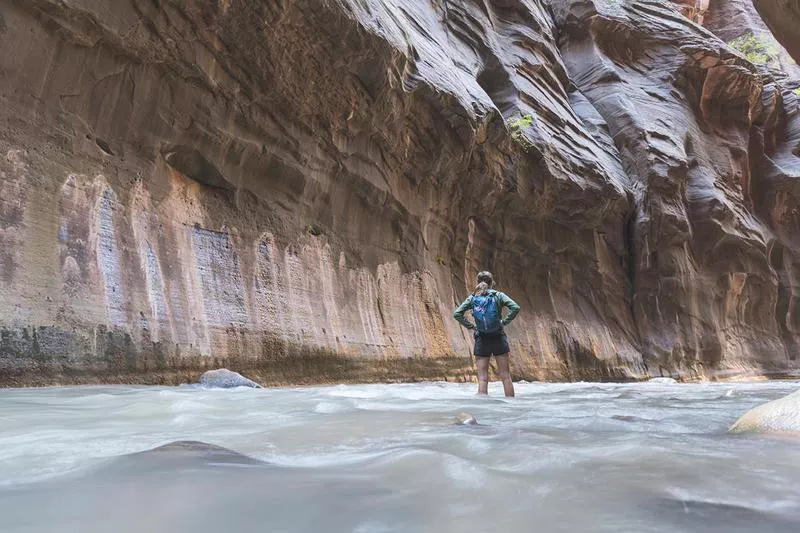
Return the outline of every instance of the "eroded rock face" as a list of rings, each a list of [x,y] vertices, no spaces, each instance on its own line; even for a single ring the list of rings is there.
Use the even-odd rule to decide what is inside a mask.
[[[764,61],[768,56],[770,67],[779,71],[783,71],[780,75],[787,74],[796,81],[800,78],[800,67],[783,46],[789,46],[785,41],[782,45],[772,34],[754,5],[753,0],[718,0],[706,2],[707,7],[702,24],[727,43],[738,45],[744,51],[746,57],[750,52],[750,59],[758,63]],[[753,54],[754,48],[759,53]]]
[[[796,0],[753,0],[753,3],[763,19],[770,28],[776,37],[796,60],[800,62],[800,2]]]
[[[469,376],[469,337],[448,315],[467,293],[477,270],[492,269],[501,287],[524,307],[510,329],[515,376],[531,379],[599,379],[784,369],[793,366],[796,347],[796,272],[798,144],[797,99],[784,80],[754,66],[663,1],[421,1],[300,0],[289,2],[126,0],[118,2],[34,0],[0,7],[0,45],[17,53],[0,56],[0,193],[0,380],[8,383],[68,372],[139,376],[179,369],[193,371],[234,361],[264,382],[395,379]]]

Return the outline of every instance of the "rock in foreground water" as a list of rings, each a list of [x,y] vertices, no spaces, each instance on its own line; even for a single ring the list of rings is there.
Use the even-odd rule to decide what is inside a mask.
[[[227,369],[218,369],[205,372],[199,379],[199,384],[207,387],[224,388],[244,387],[261,388],[259,384],[237,373]]]
[[[728,430],[733,433],[753,432],[762,433],[795,433],[800,434],[800,390],[787,396],[756,407],[746,413]]]
[[[197,467],[208,464],[218,465],[223,464],[257,465],[265,463],[230,449],[200,441],[176,441],[151,449],[119,457],[106,468],[110,473],[132,466],[140,471],[146,467],[175,468],[182,466]]]

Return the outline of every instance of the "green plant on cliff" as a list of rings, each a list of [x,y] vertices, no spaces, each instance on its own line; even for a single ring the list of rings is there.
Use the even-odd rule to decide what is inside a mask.
[[[764,37],[750,33],[741,36],[728,43],[731,46],[743,54],[747,60],[756,65],[764,65],[777,57],[779,53],[778,47],[769,41]]]
[[[800,96],[800,87],[793,89],[793,93],[798,96]]]
[[[524,135],[524,131],[533,125],[535,118],[529,114],[525,114],[507,119],[507,125],[511,133],[511,136],[526,152],[533,146],[530,140]]]
[[[314,236],[319,236],[323,234],[323,230],[319,225],[312,223],[311,223],[306,226],[306,232],[311,235]]]

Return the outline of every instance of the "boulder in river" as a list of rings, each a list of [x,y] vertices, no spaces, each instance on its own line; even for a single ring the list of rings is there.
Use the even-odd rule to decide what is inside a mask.
[[[465,412],[458,412],[455,418],[455,424],[460,425],[478,425],[477,419],[471,413]]]
[[[175,468],[182,466],[197,467],[209,464],[219,465],[224,464],[253,465],[261,465],[265,463],[230,449],[199,441],[175,441],[158,447],[116,458],[109,470],[117,471],[130,467],[140,470],[149,467],[151,471],[156,469],[152,467]]]
[[[800,435],[800,390],[785,397],[763,404],[752,409],[739,418],[729,431],[733,433],[753,432],[758,433],[794,433]]]
[[[199,384],[207,387],[222,388],[249,387],[256,388],[262,388],[259,384],[237,373],[227,369],[217,369],[208,371],[202,374],[199,380]]]

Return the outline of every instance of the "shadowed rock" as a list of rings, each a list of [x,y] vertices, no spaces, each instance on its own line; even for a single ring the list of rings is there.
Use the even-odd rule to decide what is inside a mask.
[[[143,454],[165,456],[205,456],[224,457],[222,456],[250,459],[245,456],[229,449],[200,441],[176,441],[145,451],[132,454],[130,456],[139,456]]]
[[[729,431],[735,433],[753,432],[758,433],[783,433],[800,435],[800,390],[787,396],[756,407],[746,413],[736,421]]]
[[[226,189],[230,190],[235,188],[232,184],[227,181],[214,166],[205,159],[197,150],[184,146],[177,146],[163,152],[163,156],[169,165],[193,180],[210,187]]]
[[[140,472],[146,470],[157,472],[159,469],[170,470],[208,465],[262,465],[266,463],[229,449],[219,446],[199,441],[176,441],[148,450],[134,453],[115,458],[110,465],[105,465],[101,470],[107,473],[112,472],[118,473],[122,471]]]
[[[204,372],[199,379],[198,383],[206,387],[221,388],[249,387],[254,388],[261,388],[261,385],[235,372],[225,369],[218,369]]]
[[[800,63],[800,1],[796,0],[753,0],[754,5],[776,37],[796,60]]]

